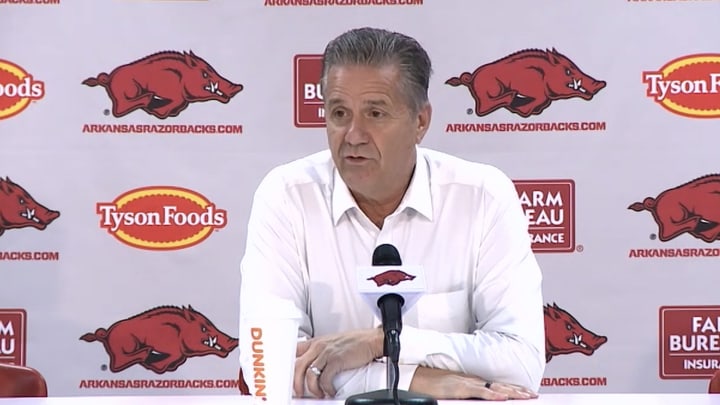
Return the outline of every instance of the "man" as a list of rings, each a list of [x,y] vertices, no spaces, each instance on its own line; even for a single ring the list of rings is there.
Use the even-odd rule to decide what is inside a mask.
[[[292,300],[303,313],[299,334],[308,340],[298,343],[294,385],[294,395],[343,398],[357,393],[386,388],[386,365],[382,362],[383,336],[380,323],[357,291],[356,265],[370,265],[374,247],[387,242],[397,246],[404,263],[424,266],[428,290],[403,318],[398,387],[444,399],[482,398],[493,400],[535,398],[545,366],[541,273],[531,249],[527,222],[511,179],[491,166],[469,162],[418,146],[429,128],[432,110],[427,96],[431,64],[425,51],[413,38],[379,29],[363,28],[345,32],[326,46],[321,83],[324,99],[329,150],[274,168],[262,181],[255,194],[248,227],[247,247],[241,266],[241,313],[253,312],[253,304],[242,304],[243,294],[260,293]],[[252,375],[252,364],[243,364],[247,375]]]

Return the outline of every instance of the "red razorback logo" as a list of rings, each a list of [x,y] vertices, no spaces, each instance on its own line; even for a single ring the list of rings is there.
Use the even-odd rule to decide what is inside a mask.
[[[552,306],[548,304],[544,306],[544,320],[546,339],[546,362],[549,362],[553,356],[575,353],[580,353],[590,356],[602,345],[607,342],[607,337],[598,335],[582,326],[570,313],[553,303]]]
[[[15,229],[19,228],[32,227],[42,231],[52,222],[60,216],[60,212],[49,209],[39,203],[23,188],[19,185],[13,182],[7,177],[4,179],[0,178],[0,237],[8,229]]]
[[[606,86],[606,82],[596,80],[583,72],[568,58],[553,49],[551,50],[527,49],[509,55],[503,58],[479,67],[472,73],[464,72],[458,77],[449,78],[445,83],[452,86],[466,85],[475,101],[475,112],[477,116],[485,116],[502,107],[524,118],[542,113],[555,100],[573,98],[577,97],[586,100],[591,100],[593,96]]]
[[[367,279],[375,282],[378,287],[385,285],[389,285],[393,286],[398,284],[403,281],[412,280],[417,276],[408,274],[402,271],[398,270],[391,270],[389,271],[385,271]]]
[[[107,329],[101,327],[93,333],[86,333],[79,338],[87,342],[101,341],[110,359],[109,369],[113,372],[118,372],[137,364],[158,374],[174,371],[190,357],[214,355],[224,358],[238,346],[238,339],[231,337],[220,331],[202,313],[195,311],[192,307],[160,306],[116,322]]]
[[[161,119],[178,116],[190,103],[214,100],[226,104],[238,93],[244,89],[242,85],[233,83],[218,74],[212,66],[192,52],[162,51],[116,68],[110,74],[100,73],[96,78],[92,77],[85,80],[81,83],[91,87],[99,86],[104,87],[112,102],[112,112],[115,117],[122,117],[138,109]]]
[[[239,385],[238,390],[239,388],[240,395],[251,395],[249,388],[244,378],[243,372],[241,366],[239,369],[239,378],[238,376]]]
[[[638,212],[645,210],[650,211],[659,229],[658,238],[664,242],[672,239],[686,232],[694,237],[709,243],[720,239],[720,174],[712,174],[698,178],[674,188],[663,191],[656,198],[649,197],[645,198],[642,203],[636,201],[627,208]]]

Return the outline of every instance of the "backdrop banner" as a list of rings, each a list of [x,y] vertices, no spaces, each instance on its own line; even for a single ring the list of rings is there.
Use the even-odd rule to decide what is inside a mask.
[[[432,126],[421,145],[499,167],[513,179],[530,221],[529,233],[544,275],[547,366],[540,393],[706,392],[709,377],[720,368],[720,299],[715,288],[720,282],[720,180],[716,152],[720,137],[720,0],[555,0],[478,1],[474,0],[0,0],[0,362],[29,365],[45,375],[51,396],[98,395],[236,394],[247,389],[238,368],[239,264],[244,251],[247,221],[255,188],[272,167],[326,148],[323,104],[319,82],[322,51],[329,40],[352,27],[373,26],[403,32],[418,39],[430,53],[434,72],[431,80]]]

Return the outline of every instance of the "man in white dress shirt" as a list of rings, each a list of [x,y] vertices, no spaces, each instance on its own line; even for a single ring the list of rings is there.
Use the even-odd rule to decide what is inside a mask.
[[[432,109],[427,97],[431,64],[427,53],[413,38],[379,29],[364,28],[348,31],[330,42],[325,50],[321,84],[325,106],[329,149],[274,168],[262,181],[255,193],[247,231],[247,246],[241,265],[241,315],[253,312],[253,305],[242,303],[243,294],[265,294],[292,300],[303,313],[299,334],[308,340],[298,343],[294,385],[295,396],[343,397],[386,387],[386,365],[383,361],[383,335],[380,323],[358,292],[355,267],[370,265],[375,247],[386,242],[397,246],[404,264],[424,266],[428,290],[403,318],[398,388],[446,399],[480,398],[494,400],[535,398],[545,366],[543,310],[541,272],[531,249],[528,224],[512,181],[496,168],[418,147],[430,125]],[[252,364],[242,364],[246,376],[252,376]]]

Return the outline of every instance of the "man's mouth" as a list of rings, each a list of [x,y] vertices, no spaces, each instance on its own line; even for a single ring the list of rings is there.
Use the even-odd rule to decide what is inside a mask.
[[[345,159],[351,162],[355,163],[359,163],[364,161],[368,159],[367,158],[359,156],[346,156],[346,158]]]

